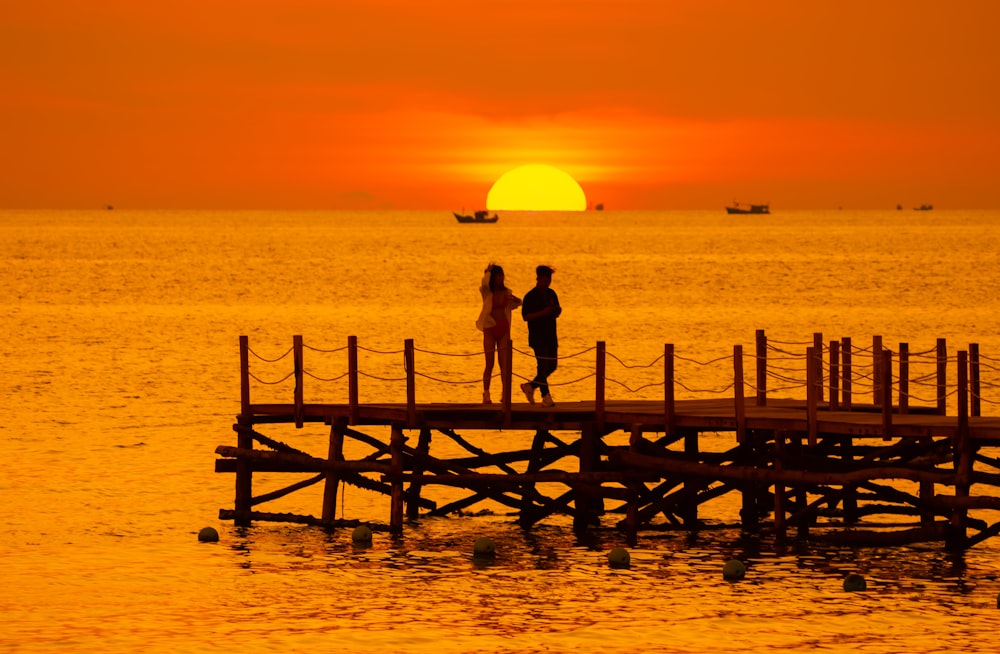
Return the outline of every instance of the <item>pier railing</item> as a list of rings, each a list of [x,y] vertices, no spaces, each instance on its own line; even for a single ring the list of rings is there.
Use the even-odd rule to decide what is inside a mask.
[[[811,340],[794,342],[770,340],[762,329],[756,331],[753,353],[747,353],[742,345],[734,345],[732,352],[706,361],[680,355],[673,343],[664,344],[662,354],[647,364],[629,364],[610,351],[602,340],[589,349],[562,358],[574,360],[569,381],[557,381],[553,386],[592,384],[592,396],[598,425],[609,401],[640,397],[647,400],[655,387],[663,402],[664,425],[672,425],[675,401],[680,393],[690,398],[732,396],[737,423],[743,425],[742,413],[747,405],[765,406],[772,397],[804,398],[813,426],[817,410],[854,411],[881,411],[887,434],[895,414],[915,412],[945,414],[951,402],[959,415],[980,416],[984,401],[982,372],[998,370],[995,360],[982,356],[977,343],[949,357],[946,340],[940,337],[931,348],[914,351],[903,341],[894,349],[887,348],[881,336],[873,336],[870,347],[858,347],[850,337],[824,342],[822,333],[815,333]],[[297,426],[302,427],[307,384],[326,387],[336,384],[342,399],[346,381],[346,401],[352,423],[358,420],[362,381],[403,385],[394,402],[405,402],[410,424],[416,421],[418,382],[471,387],[482,383],[480,369],[483,352],[445,353],[419,348],[408,338],[401,349],[386,351],[362,347],[355,336],[349,336],[346,345],[328,350],[308,345],[296,334],[290,348],[276,357],[265,357],[250,348],[248,336],[240,336],[241,384],[241,410],[244,415],[258,414],[263,405],[252,402],[251,389],[291,386]],[[515,379],[531,379],[514,372],[514,354],[533,359],[533,354],[511,347],[500,355],[506,360],[499,375],[503,390],[499,403],[491,406],[509,416]],[[311,356],[346,355],[344,366],[333,374],[322,374],[306,365],[307,349]],[[433,357],[470,358],[465,379],[442,371],[442,367],[423,363]],[[367,370],[359,365],[359,352],[371,357],[389,357],[389,361]],[[639,383],[623,381],[621,376],[642,368],[646,381]],[[710,378],[717,380],[714,387],[697,386],[693,381]],[[258,367],[279,370],[270,380]],[[418,352],[425,369],[418,371]],[[590,363],[583,358],[592,354]],[[522,369],[533,370],[533,364]]]

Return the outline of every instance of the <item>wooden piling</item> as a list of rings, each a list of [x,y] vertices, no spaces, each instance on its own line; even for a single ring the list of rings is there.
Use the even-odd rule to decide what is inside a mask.
[[[403,447],[405,440],[401,426],[395,423],[391,426],[390,441],[390,452],[391,462],[390,466],[391,492],[390,517],[390,532],[396,535],[401,534],[403,529],[404,501],[403,481],[402,476],[404,468],[404,460]]]
[[[663,420],[665,432],[669,435],[673,434],[675,430],[674,424],[675,408],[674,349],[674,344],[665,344],[663,361],[664,363],[664,395]]]
[[[404,342],[404,366],[406,377],[406,394],[407,416],[407,424],[412,427],[416,424],[416,399],[415,376],[415,356],[414,343],[413,339],[406,339]]]
[[[829,361],[830,371],[829,376],[830,380],[829,384],[830,388],[829,407],[831,411],[839,410],[840,406],[840,343],[836,339],[829,342]]]
[[[806,374],[807,410],[808,432],[808,442],[810,446],[814,446],[817,440],[818,428],[817,422],[818,420],[818,393],[817,388],[821,382],[816,378],[818,377],[817,370],[819,367],[816,362],[817,358],[817,353],[815,347],[808,347],[806,357]]]
[[[735,345],[733,352],[734,380],[733,382],[735,415],[737,428],[737,443],[744,443],[746,436],[746,424],[743,369],[743,356],[742,345]]]
[[[595,378],[595,421],[598,429],[603,430],[605,419],[605,394],[606,372],[606,345],[604,341],[598,341],[596,345]]]
[[[825,377],[823,366],[823,358],[824,348],[823,335],[820,331],[813,334],[813,347],[819,359],[819,365],[818,369],[819,377],[819,386],[817,390],[817,401],[821,404],[824,400],[825,394],[823,381]]]
[[[352,335],[348,337],[348,394],[349,420],[350,424],[355,425],[359,422],[360,418],[359,408],[358,349],[358,345],[357,336]]]
[[[302,428],[304,423],[303,403],[304,391],[303,358],[303,339],[301,335],[294,335],[293,341],[294,381],[295,381],[294,396],[295,427]]]
[[[883,375],[882,384],[880,389],[881,395],[879,404],[882,409],[882,415],[883,441],[889,441],[892,437],[892,417],[893,413],[892,390],[892,350],[884,349],[881,354],[881,363],[880,367]]]
[[[981,416],[981,391],[980,368],[979,343],[971,343],[969,346],[969,364],[970,386],[970,416]]]
[[[938,338],[936,342],[936,368],[937,390],[937,411],[939,415],[947,415],[947,346],[946,339],[942,338]]]
[[[877,407],[881,407],[883,404],[884,371],[882,369],[883,360],[882,356],[883,348],[882,335],[874,335],[872,339],[872,347],[871,351],[872,357],[872,404]]]
[[[842,389],[843,402],[842,407],[844,411],[851,411],[852,407],[852,354],[852,341],[851,337],[842,337],[842,358],[843,362]]]
[[[898,410],[901,415],[909,414],[909,344],[902,341],[899,345],[899,372],[898,395]]]
[[[249,416],[250,410],[249,351],[248,336],[242,334],[239,338],[240,364],[241,404],[241,415],[245,416]]]
[[[322,511],[322,521],[329,523],[333,522],[336,516],[336,506],[340,481],[340,474],[335,471],[327,471],[325,481]],[[338,462],[343,461],[344,430],[347,425],[347,418],[337,418],[332,421],[329,437],[328,456],[328,461]]]
[[[756,373],[756,402],[757,406],[766,406],[767,400],[767,338],[764,330],[760,329],[755,331]]]

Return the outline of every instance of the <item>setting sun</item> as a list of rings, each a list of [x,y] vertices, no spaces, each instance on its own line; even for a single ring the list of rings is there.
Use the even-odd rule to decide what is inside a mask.
[[[587,209],[587,199],[581,187],[569,174],[552,166],[541,164],[530,164],[513,169],[505,173],[494,183],[487,196],[487,206],[488,210],[567,211],[579,211]]]

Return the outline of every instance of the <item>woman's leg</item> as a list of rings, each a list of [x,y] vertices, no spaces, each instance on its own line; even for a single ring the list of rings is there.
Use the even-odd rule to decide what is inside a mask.
[[[509,332],[497,340],[496,348],[500,366],[502,382],[505,382],[506,378],[506,367],[507,363],[506,354],[510,341]],[[504,392],[508,391],[506,385],[504,385]]]
[[[483,377],[483,385],[484,401],[485,403],[489,395],[494,366],[496,347],[496,340],[487,328],[484,332],[484,338],[483,342],[485,362]]]

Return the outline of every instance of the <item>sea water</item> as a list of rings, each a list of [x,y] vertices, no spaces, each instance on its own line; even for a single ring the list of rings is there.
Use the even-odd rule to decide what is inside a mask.
[[[712,396],[731,383],[732,364],[709,365],[741,345],[750,352],[758,329],[789,350],[802,351],[816,333],[869,345],[873,335],[923,351],[946,337],[950,354],[977,342],[985,356],[999,356],[1000,212],[802,211],[747,217],[705,212],[510,213],[493,225],[459,225],[448,212],[169,212],[116,210],[88,212],[0,211],[0,364],[3,369],[0,474],[2,651],[168,652],[226,651],[557,652],[991,651],[1000,622],[1000,542],[992,538],[962,554],[946,554],[940,544],[887,548],[849,548],[802,540],[784,544],[740,531],[724,503],[706,517],[721,529],[641,532],[627,570],[609,568],[606,555],[624,539],[613,527],[576,535],[565,517],[553,516],[524,531],[502,512],[420,520],[396,539],[377,532],[370,548],[354,547],[349,531],[263,522],[243,529],[218,519],[218,509],[233,507],[233,476],[214,472],[215,446],[236,444],[232,426],[240,405],[238,337],[247,334],[253,352],[254,401],[291,401],[285,356],[296,334],[306,343],[306,401],[344,401],[343,346],[354,335],[362,348],[362,401],[405,401],[400,352],[407,338],[415,341],[419,402],[478,402],[481,392],[481,334],[475,329],[481,274],[489,261],[504,265],[508,285],[520,296],[533,286],[535,265],[551,264],[560,301],[560,368],[552,378],[557,402],[593,398],[593,348],[603,341],[609,354],[609,398],[655,399],[664,344],[673,343],[691,396]],[[387,516],[387,498],[348,486],[340,495],[337,517],[377,521]],[[316,426],[275,434],[299,448],[323,455],[327,433]],[[510,449],[530,435],[497,431],[467,435],[486,450]],[[523,322],[514,319],[515,375],[532,373]],[[493,537],[499,554],[488,566],[471,557],[478,536]],[[723,580],[722,567],[732,557],[747,563],[747,577],[736,584]],[[287,498],[288,509],[317,514],[316,492]],[[841,582],[849,571],[866,576],[866,592],[844,593]],[[207,525],[220,531],[219,543],[199,543],[196,533]],[[255,491],[285,483],[260,475]],[[983,413],[999,410],[985,389]],[[731,434],[707,435],[729,444]]]

